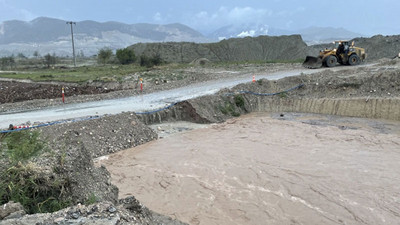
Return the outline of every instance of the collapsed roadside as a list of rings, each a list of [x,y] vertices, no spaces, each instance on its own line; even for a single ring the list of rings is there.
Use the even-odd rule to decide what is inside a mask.
[[[229,118],[256,111],[283,112],[288,111],[322,113],[328,114],[390,119],[400,121],[400,64],[398,60],[392,60],[373,67],[365,68],[352,68],[338,72],[326,70],[316,74],[285,78],[277,81],[259,80],[253,83],[241,84],[229,90],[223,90],[214,95],[201,97],[179,103],[173,107],[164,111],[144,116],[131,113],[125,113],[112,116],[106,116],[80,123],[66,123],[38,129],[41,140],[46,141],[50,149],[25,162],[26,165],[32,165],[33,173],[38,174],[39,181],[49,181],[49,177],[53,177],[52,184],[57,178],[61,180],[56,187],[58,196],[64,197],[70,201],[68,205],[96,201],[97,207],[106,218],[119,218],[114,221],[126,221],[122,215],[125,211],[121,208],[117,198],[117,190],[110,182],[109,173],[103,168],[96,168],[93,163],[93,158],[105,155],[157,139],[156,133],[145,125],[170,121],[182,120],[199,123],[207,123],[222,122]],[[72,222],[89,218],[87,211],[90,207],[77,206],[51,215],[39,215],[24,217],[20,214],[7,215],[9,219],[2,221],[1,224],[15,224],[19,221],[53,222],[57,221]],[[140,207],[130,207],[139,212],[148,212]],[[15,168],[25,168],[17,164]],[[2,151],[3,155],[7,155],[6,151]],[[5,167],[1,171],[8,171]]]

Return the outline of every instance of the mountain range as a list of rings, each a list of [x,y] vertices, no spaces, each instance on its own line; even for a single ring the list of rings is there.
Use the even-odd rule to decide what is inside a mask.
[[[113,50],[126,47],[136,43],[161,42],[194,42],[198,43],[215,42],[222,39],[252,36],[253,37],[264,35],[274,36],[296,34],[300,34],[305,42],[311,44],[324,42],[328,42],[335,39],[349,39],[362,36],[361,34],[354,33],[341,28],[325,28],[313,27],[295,31],[291,31],[277,28],[271,28],[267,25],[246,24],[225,26],[215,31],[208,35],[204,35],[197,31],[185,25],[177,23],[164,25],[140,23],[138,24],[127,24],[116,22],[99,22],[87,20],[78,22],[72,25],[74,36],[76,53],[88,56],[97,54],[98,50],[104,47],[112,48]],[[40,17],[28,22],[16,20],[6,21],[0,23],[0,57],[15,54],[22,53],[27,56],[31,56],[36,51],[42,55],[49,53],[53,53],[63,56],[72,56],[71,37],[71,28],[67,21],[52,18]]]

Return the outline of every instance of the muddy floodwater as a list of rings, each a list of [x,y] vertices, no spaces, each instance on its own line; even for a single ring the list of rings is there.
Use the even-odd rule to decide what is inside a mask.
[[[205,127],[174,134],[152,142],[108,156],[108,159],[98,162],[105,165],[112,175],[112,181],[120,190],[119,198],[133,195],[149,208],[155,211],[191,224],[230,224],[353,224],[400,224],[400,123],[392,122],[297,114],[277,115],[256,113],[230,120],[221,124],[212,124]]]

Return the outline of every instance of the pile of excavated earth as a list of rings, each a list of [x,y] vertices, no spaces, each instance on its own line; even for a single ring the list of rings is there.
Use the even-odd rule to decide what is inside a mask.
[[[152,211],[140,204],[134,197],[118,200],[118,189],[111,182],[109,172],[103,167],[96,167],[94,159],[157,139],[159,135],[147,125],[170,121],[186,121],[198,123],[209,123],[222,122],[230,118],[252,112],[303,112],[371,118],[382,118],[400,121],[400,59],[383,59],[373,64],[357,67],[341,67],[337,69],[325,69],[313,74],[290,77],[274,81],[263,79],[253,83],[241,84],[231,89],[225,89],[215,94],[181,102],[169,109],[151,115],[137,115],[131,111],[115,115],[108,115],[77,123],[67,123],[34,129],[40,133],[40,139],[46,143],[50,151],[46,151],[30,160],[25,167],[34,168],[31,172],[45,185],[53,179],[59,179],[63,185],[59,197],[71,203],[69,207],[53,213],[25,215],[27,211],[18,203],[9,202],[0,207],[0,224],[180,224],[184,224]],[[234,77],[240,74],[254,74],[299,68],[301,64],[267,64],[266,66],[249,64],[245,66],[238,65],[223,69],[200,65],[178,71],[187,75],[183,81],[173,81],[160,84],[149,84],[148,92],[173,88],[207,80]],[[55,94],[44,95],[46,90],[59,89],[59,85],[11,82],[1,82],[1,90],[11,89],[1,100],[1,111],[6,112],[18,108],[38,108],[59,104],[60,100]],[[77,94],[95,94],[89,95],[69,97],[70,102],[79,102],[128,96],[137,94],[137,90],[118,88],[113,90],[96,87],[87,88],[73,85]],[[19,94],[18,85],[23,88],[40,88],[37,95],[33,90],[31,96],[25,97]],[[378,44],[387,43],[386,50],[400,37],[388,37],[392,42],[385,42],[386,38],[378,36],[371,39],[374,44],[377,38],[383,38]],[[96,196],[96,203],[85,204],[91,196]],[[8,167],[6,162],[0,161],[0,169],[4,170]],[[258,94],[275,93],[274,95],[254,95]]]

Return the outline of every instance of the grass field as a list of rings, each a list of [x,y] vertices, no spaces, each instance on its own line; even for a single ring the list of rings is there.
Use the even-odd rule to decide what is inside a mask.
[[[147,71],[164,70],[174,70],[187,68],[193,66],[189,64],[164,64],[160,66],[150,68],[142,67],[137,64],[124,65],[114,64],[99,65],[91,60],[80,62],[77,67],[71,66],[72,62],[66,63],[65,61],[49,68],[45,67],[44,65],[38,66],[21,65],[14,68],[8,68],[0,73],[0,78],[27,79],[34,81],[55,81],[81,83],[86,82],[90,80],[107,82],[112,81],[123,81],[125,77],[136,74],[144,73],[139,77],[154,79],[155,77],[154,73],[146,73]],[[206,65],[204,66],[221,67],[225,67],[250,64],[282,63],[297,63],[302,60],[294,60],[292,61],[262,61],[240,62],[218,62]]]

